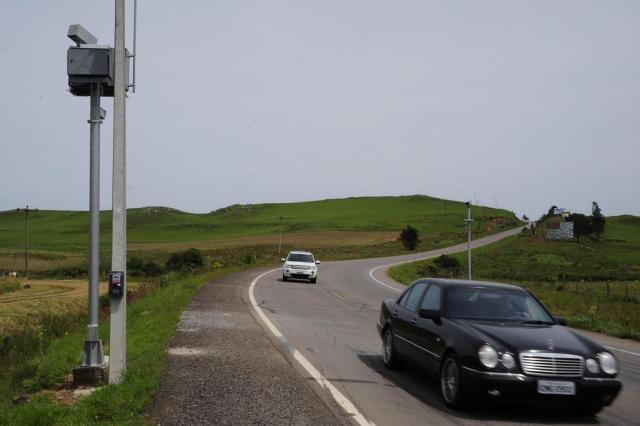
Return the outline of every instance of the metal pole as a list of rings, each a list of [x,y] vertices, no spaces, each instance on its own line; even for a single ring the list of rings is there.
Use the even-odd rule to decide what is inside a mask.
[[[28,221],[29,211],[29,207],[27,204],[25,211],[25,276],[27,280],[29,277],[29,237],[28,239],[29,234]]]
[[[126,306],[127,302],[126,291],[127,286],[126,275],[126,130],[125,65],[125,0],[115,0],[115,41],[114,45],[115,59],[114,100],[113,165],[112,208],[113,221],[112,244],[112,271],[121,271],[125,273],[124,285],[122,298],[111,298],[109,380],[110,384],[122,383],[126,367]]]
[[[279,216],[280,224],[279,234],[279,238],[278,255],[282,254],[281,253],[282,237],[282,216]]]
[[[467,222],[468,232],[468,279],[470,280],[472,279],[472,275],[471,252],[471,221],[472,223],[471,214],[471,202],[469,202],[468,204],[467,202],[468,212],[468,216],[466,222]]]
[[[90,126],[90,215],[89,238],[89,276],[88,297],[89,313],[87,329],[87,338],[85,342],[81,366],[86,367],[97,367],[103,365],[103,349],[99,334],[99,241],[100,207],[99,201],[100,195],[100,126],[102,122],[100,110],[100,104],[101,88],[99,83],[92,83],[90,89],[90,118],[88,122]]]

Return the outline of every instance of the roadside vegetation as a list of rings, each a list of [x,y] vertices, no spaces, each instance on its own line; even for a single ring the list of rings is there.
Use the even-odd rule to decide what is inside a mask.
[[[159,272],[151,262],[162,268],[171,253],[195,247],[224,265],[234,264],[253,257],[268,256],[275,262],[283,255],[277,252],[280,231],[282,230],[282,252],[295,248],[311,250],[323,260],[384,256],[405,253],[406,249],[400,241],[398,233],[409,224],[419,232],[420,242],[414,250],[427,250],[464,241],[466,229],[463,220],[467,211],[464,203],[418,195],[398,197],[365,197],[279,204],[235,205],[204,214],[188,213],[165,207],[130,209],[127,215],[129,258],[137,258],[144,263],[135,267],[149,275]],[[86,276],[88,212],[40,210],[29,215],[31,277],[50,278],[81,278]],[[15,211],[0,212],[0,273],[12,271],[24,272],[24,215]],[[495,233],[521,224],[511,211],[474,205],[473,236],[477,237]],[[107,272],[109,265],[111,211],[102,211],[101,216],[101,270]]]
[[[640,339],[640,217],[632,216],[606,217],[606,226],[599,236],[590,234],[582,237],[579,241],[545,241],[540,225],[535,235],[526,229],[519,235],[473,251],[472,267],[475,279],[491,280],[518,284],[528,288],[547,305],[554,314],[566,317],[571,326],[602,332],[619,337]],[[407,284],[420,277],[443,277],[466,278],[467,270],[466,252],[434,259],[401,265],[393,268],[389,271],[390,276],[399,282]]]
[[[213,270],[184,268],[179,272],[166,272],[158,278],[137,286],[129,291],[127,316],[128,332],[128,347],[127,373],[123,384],[104,386],[92,394],[76,399],[72,395],[70,371],[79,363],[82,346],[85,338],[86,306],[82,309],[60,312],[58,316],[49,315],[34,332],[24,336],[0,362],[0,424],[14,425],[59,424],[144,424],[143,411],[150,401],[153,391],[158,387],[166,358],[166,347],[175,333],[176,327],[182,312],[196,291],[206,282],[244,268],[240,266],[230,266]],[[107,352],[109,331],[107,312],[103,308],[101,324],[101,336]],[[100,303],[105,309],[108,299],[104,295]]]

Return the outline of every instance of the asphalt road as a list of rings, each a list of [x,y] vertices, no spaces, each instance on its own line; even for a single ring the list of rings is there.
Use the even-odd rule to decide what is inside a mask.
[[[607,408],[596,417],[576,417],[569,413],[509,406],[486,406],[467,412],[455,412],[447,408],[441,399],[438,384],[413,366],[397,372],[384,369],[380,353],[380,342],[375,325],[378,320],[382,299],[397,295],[402,286],[392,281],[386,274],[386,265],[411,261],[467,249],[465,243],[457,246],[431,252],[398,257],[322,263],[320,267],[318,283],[314,285],[306,282],[281,282],[281,270],[271,271],[255,282],[254,292],[255,302],[282,335],[289,352],[296,350],[353,405],[366,420],[378,425],[449,424],[481,424],[528,423],[533,424],[566,423],[617,424],[640,424],[640,344],[592,333],[587,333],[605,345],[619,349],[614,351],[621,364],[620,377],[624,384],[624,390],[613,405]],[[474,248],[519,232],[515,230],[473,241]]]

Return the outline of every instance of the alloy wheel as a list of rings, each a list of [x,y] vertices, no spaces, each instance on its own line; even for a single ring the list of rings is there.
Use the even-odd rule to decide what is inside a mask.
[[[443,368],[441,380],[441,384],[442,392],[444,398],[447,403],[452,403],[456,399],[459,387],[459,383],[458,368],[456,363],[452,358],[447,359]]]
[[[391,360],[392,356],[393,346],[392,335],[391,331],[387,330],[384,336],[383,342],[382,349],[383,360],[385,364],[389,364]]]

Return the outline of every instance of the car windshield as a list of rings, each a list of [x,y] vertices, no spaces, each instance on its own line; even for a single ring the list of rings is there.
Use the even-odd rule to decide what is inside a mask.
[[[299,262],[314,263],[314,259],[312,255],[308,254],[296,253],[292,253],[288,255],[287,261],[294,262]]]
[[[448,289],[447,296],[447,316],[451,318],[466,319],[477,319],[497,321],[514,321],[533,324],[540,324],[553,323],[554,321],[540,304],[527,291],[490,288],[468,287],[453,287]]]

